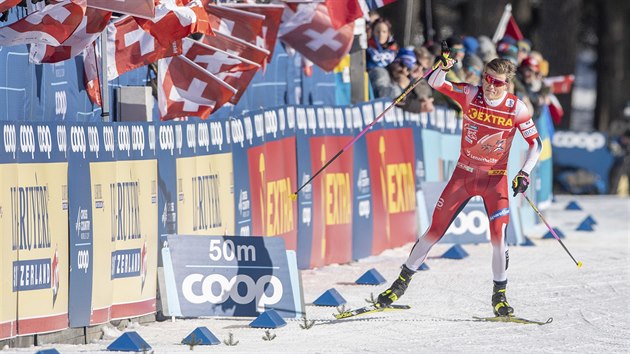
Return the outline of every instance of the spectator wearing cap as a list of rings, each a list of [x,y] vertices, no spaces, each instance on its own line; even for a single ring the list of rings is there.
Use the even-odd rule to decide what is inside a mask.
[[[465,76],[465,82],[477,86],[481,86],[481,77],[484,67],[483,61],[475,54],[467,54],[464,58],[462,63]]]
[[[471,36],[465,36],[463,39],[463,43],[465,54],[468,55],[472,54],[477,55],[479,47],[479,43],[477,39],[475,37]]]
[[[517,42],[517,46],[518,50],[517,59],[519,66],[523,60],[530,55],[532,47],[530,41],[526,39],[524,39]]]
[[[491,39],[487,36],[482,35],[478,37],[479,46],[478,50],[478,54],[484,63],[487,63],[494,59],[498,57],[495,46]]]
[[[395,58],[398,50],[398,46],[393,37],[390,22],[382,18],[378,18],[371,25],[371,30],[372,36],[368,40],[368,47],[366,50],[366,65],[368,71],[377,67],[384,68],[388,66]]]
[[[529,98],[533,111],[533,117],[539,117],[543,105],[550,105],[552,98],[550,97],[551,93],[549,87],[545,86],[542,77],[540,70],[540,61],[534,57],[528,55],[521,63],[518,69],[517,77],[522,83],[525,89],[526,96]]]
[[[450,57],[456,60],[456,62],[449,72],[447,74],[447,80],[454,82],[464,82],[464,77],[462,61],[465,55],[465,50],[462,38],[456,35],[454,35],[447,38],[446,41],[450,51]]]

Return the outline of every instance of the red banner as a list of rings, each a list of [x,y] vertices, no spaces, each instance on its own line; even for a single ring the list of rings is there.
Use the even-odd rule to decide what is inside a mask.
[[[370,167],[373,220],[373,233],[372,254],[377,254],[386,249],[399,247],[407,243],[415,241],[418,230],[416,214],[415,165],[413,134],[411,128],[404,128],[393,130],[381,130],[367,134],[367,145]]]
[[[348,262],[352,260],[352,223],[353,201],[352,197],[353,165],[353,153],[351,148],[342,154],[317,177],[313,181],[313,194],[312,217],[313,231],[310,267],[318,267],[328,264]],[[314,174],[347,143],[350,138],[343,136],[338,137],[332,136],[314,137],[309,139],[312,170]]]
[[[248,163],[250,180],[252,223],[252,236],[279,236],[285,239],[286,250],[296,250],[297,242],[297,204],[289,197],[297,187],[296,178],[296,145],[294,136],[280,140],[266,143],[261,146],[248,149]]]

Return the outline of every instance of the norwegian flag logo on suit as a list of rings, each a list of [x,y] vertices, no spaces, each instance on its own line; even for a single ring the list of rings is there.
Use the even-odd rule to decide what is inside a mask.
[[[91,8],[87,8],[85,15],[79,25],[71,36],[59,46],[55,47],[43,44],[34,44],[30,45],[29,58],[32,63],[54,63],[66,60],[78,55],[97,39],[110,20],[112,12]]]
[[[126,72],[145,65],[155,62],[160,59],[176,55],[181,54],[181,39],[169,45],[163,46],[152,36],[141,28],[132,17],[126,16],[107,26],[108,34],[107,46],[108,64],[107,72],[109,81]]]
[[[208,15],[199,0],[195,0],[190,2],[184,6],[180,6],[171,0],[162,0],[156,8],[156,15],[154,19],[149,20],[136,18],[136,22],[146,31],[150,33],[164,46],[174,41],[185,37],[193,33],[202,33],[208,35],[214,35],[210,25]]]
[[[158,104],[161,120],[167,120],[179,117],[190,116],[196,116],[205,119],[215,110],[227,102],[236,93],[235,89],[184,56],[179,55],[173,57],[162,59],[158,62]]]
[[[92,7],[115,12],[136,16],[146,18],[153,18],[155,14],[155,9],[154,0],[88,0],[88,7]]]
[[[224,6],[206,5],[205,7],[208,13],[211,26],[214,31],[230,35],[251,43],[255,43],[257,38],[262,35],[262,29],[265,16],[250,12]]]
[[[304,11],[312,11],[313,7],[304,6],[299,8],[295,15],[282,25],[280,39],[315,64],[326,71],[332,71],[349,51],[353,40],[354,23],[349,23],[336,30],[333,27],[326,6],[319,4],[314,9],[314,13],[305,14]]]
[[[257,46],[265,48],[270,52],[267,58],[267,62],[271,61],[277,38],[278,31],[284,10],[285,7],[281,5],[267,5],[245,4],[232,4],[233,7],[239,9],[260,14],[265,16],[265,20],[263,21],[262,32],[262,36],[258,36],[255,42]]]
[[[20,3],[21,0],[0,0],[0,12],[3,12],[15,6]]]
[[[0,46],[7,46],[40,43],[54,46],[58,46],[72,35],[81,22],[85,14],[86,8],[86,0],[67,0],[45,6],[41,11],[37,11],[10,25],[0,28]]]

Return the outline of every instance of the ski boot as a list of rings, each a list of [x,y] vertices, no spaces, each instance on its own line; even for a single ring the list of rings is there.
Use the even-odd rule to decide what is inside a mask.
[[[512,316],[514,311],[507,301],[506,294],[506,283],[502,284],[497,284],[495,281],[493,289],[492,301],[493,311],[496,316]]]
[[[380,294],[377,299],[376,305],[379,307],[386,307],[391,305],[395,301],[403,295],[407,288],[412,277],[415,272],[403,265],[400,273],[398,277],[389,288]]]

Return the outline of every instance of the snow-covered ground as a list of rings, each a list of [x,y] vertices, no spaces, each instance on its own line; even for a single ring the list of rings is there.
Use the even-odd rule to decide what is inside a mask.
[[[252,318],[214,318],[181,320],[130,326],[152,346],[155,353],[188,353],[191,348],[180,344],[181,340],[198,326],[207,326],[221,341],[233,334],[236,346],[219,345],[193,348],[195,352],[232,353],[393,353],[474,352],[493,353],[504,352],[601,353],[630,352],[630,280],[629,275],[630,199],[611,196],[557,196],[557,202],[544,212],[548,222],[565,233],[565,246],[585,265],[579,270],[555,239],[540,239],[546,232],[544,224],[528,233],[536,247],[511,247],[510,252],[508,298],[518,316],[542,320],[553,317],[553,323],[544,326],[507,323],[472,322],[472,316],[491,316],[491,248],[489,244],[463,245],[470,256],[461,260],[438,259],[451,245],[436,245],[426,261],[431,270],[419,272],[414,278],[408,291],[398,302],[411,305],[411,310],[383,313],[343,320],[333,320],[334,308],[313,306],[309,304],[329,288],[335,288],[348,302],[347,307],[364,306],[364,299],[383,290],[396,276],[412,244],[350,264],[328,266],[320,269],[302,271],[307,318],[316,322],[309,330],[300,328],[303,320],[287,320],[288,325],[269,331],[277,337],[271,341],[262,340],[266,330],[249,328]],[[106,353],[106,347],[122,332],[112,329],[106,331],[106,339],[87,345],[54,345],[62,353]],[[369,268],[376,268],[388,281],[385,286],[359,286],[352,283]],[[594,231],[575,231],[576,227],[589,214],[597,221]],[[583,211],[568,211],[563,208],[572,200],[578,201]],[[5,348],[3,352],[34,352],[52,346],[34,348],[12,349]]]

